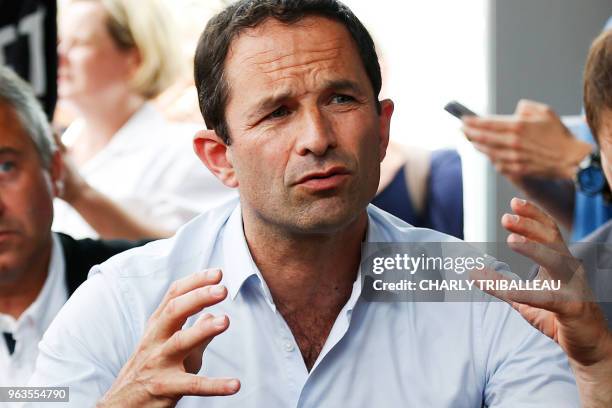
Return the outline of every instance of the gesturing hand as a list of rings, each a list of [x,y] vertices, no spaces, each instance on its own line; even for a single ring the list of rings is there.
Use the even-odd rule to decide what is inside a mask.
[[[191,275],[176,281],[171,285],[160,305],[149,319],[142,339],[131,357],[121,370],[115,382],[97,406],[102,407],[173,407],[182,396],[219,396],[236,394],[240,387],[238,379],[222,378],[208,378],[195,375],[201,369],[203,351],[214,337],[225,331],[230,323],[226,316],[214,316],[204,313],[191,327],[182,329],[187,319],[204,308],[220,302],[227,296],[227,289],[219,284],[222,274],[220,270],[205,270]]]
[[[515,198],[510,203],[515,214],[505,214],[502,218],[502,225],[512,233],[508,237],[508,243],[513,250],[530,258],[540,265],[536,280],[561,280],[561,287],[559,291],[485,290],[490,294],[507,302],[520,313],[522,317],[537,329],[557,342],[567,355],[574,371],[584,407],[612,407],[612,334],[608,331],[605,319],[590,290],[585,272],[579,261],[571,255],[554,220],[534,205],[526,201]],[[481,275],[476,279],[506,279],[495,272],[483,270],[474,275]]]

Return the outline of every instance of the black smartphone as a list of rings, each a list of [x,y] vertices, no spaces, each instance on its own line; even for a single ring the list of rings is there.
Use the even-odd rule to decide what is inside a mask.
[[[478,116],[478,115],[460,103],[456,101],[451,101],[444,106],[444,109],[451,114],[461,120],[463,116]]]

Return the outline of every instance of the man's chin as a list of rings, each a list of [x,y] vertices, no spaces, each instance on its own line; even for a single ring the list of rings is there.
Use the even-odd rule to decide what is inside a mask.
[[[12,234],[0,233],[0,258],[5,254],[10,254],[11,252],[18,251],[18,246],[19,248],[18,242],[20,237],[16,234]]]
[[[300,214],[297,221],[297,228],[304,233],[321,234],[328,234],[340,231],[348,227],[359,219],[360,215],[364,214],[365,208],[357,208],[353,205],[347,206],[346,203],[323,203],[319,202],[309,208]]]
[[[10,285],[17,281],[20,276],[20,272],[23,268],[19,266],[23,263],[12,253],[4,253],[0,251],[0,288],[6,285]]]

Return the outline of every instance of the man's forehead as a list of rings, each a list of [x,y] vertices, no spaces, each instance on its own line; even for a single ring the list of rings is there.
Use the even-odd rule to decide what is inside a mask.
[[[34,145],[26,131],[23,127],[19,118],[13,107],[6,103],[7,102],[0,101],[0,147],[8,148],[9,147],[17,151],[26,151],[30,148],[35,149]]]
[[[230,70],[256,69],[265,73],[270,73],[283,68],[289,68],[293,65],[306,65],[312,62],[317,62],[329,65],[342,62],[348,57],[357,57],[358,51],[347,29],[340,23],[325,17],[317,16],[308,16],[298,21],[287,24],[273,18],[269,18],[258,26],[241,32],[232,42],[228,54],[227,60],[232,62],[228,68]]]

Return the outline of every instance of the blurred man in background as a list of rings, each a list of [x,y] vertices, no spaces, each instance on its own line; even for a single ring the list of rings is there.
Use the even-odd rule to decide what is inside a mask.
[[[62,189],[62,161],[52,138],[49,124],[38,102],[28,85],[8,68],[0,66],[0,333],[0,386],[22,386],[26,384],[33,370],[38,350],[38,343],[46,329],[72,292],[84,281],[91,267],[126,249],[136,246],[138,243],[118,241],[107,242],[88,240],[77,241],[66,235],[50,232],[53,218],[53,199]]]

